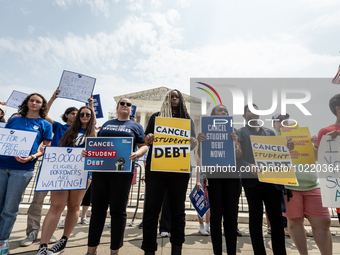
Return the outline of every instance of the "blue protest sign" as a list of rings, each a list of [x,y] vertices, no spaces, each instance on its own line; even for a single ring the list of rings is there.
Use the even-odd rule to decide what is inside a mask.
[[[234,143],[231,137],[231,133],[233,132],[232,123],[232,117],[222,116],[210,116],[208,117],[201,117],[201,131],[206,137],[205,141],[202,142],[201,147],[201,152],[202,166],[206,168],[213,167],[213,171],[207,171],[211,173],[210,174],[222,177],[220,174],[224,175],[233,171],[236,172],[236,163],[235,156]],[[208,176],[209,179],[213,176]],[[216,168],[220,167],[220,169]]]
[[[93,106],[96,116],[97,120],[99,118],[103,118],[103,114],[101,106],[100,95],[98,94],[94,95],[93,96]],[[86,103],[87,106],[89,106],[89,103]]]
[[[29,94],[28,94],[14,90],[13,90],[10,96],[6,102],[6,106],[11,107],[17,109],[18,109],[19,106]]]
[[[132,161],[128,158],[132,153],[133,142],[133,138],[129,137],[94,137],[92,138],[86,138],[86,154],[84,166],[85,170],[93,171],[108,172],[132,172]]]
[[[131,114],[130,115],[130,119],[132,119],[136,114],[136,112],[137,106],[133,105],[132,104]]]
[[[84,158],[80,155],[83,148],[71,147],[60,147],[46,146],[45,149],[43,158],[38,177],[37,179],[35,191],[81,190],[87,189],[88,172],[84,171]]]
[[[86,103],[88,99],[92,96],[96,80],[95,78],[80,74],[64,70],[58,87],[60,91],[59,95],[57,95],[57,97],[70,99]]]
[[[32,147],[37,135],[37,132],[24,131],[12,129],[4,128],[0,128],[0,155],[9,156],[15,156],[28,157],[32,148]]]
[[[204,196],[204,191],[201,189],[197,191],[197,186],[196,184],[194,188],[192,191],[189,196],[190,200],[198,214],[202,219],[204,215],[205,215],[210,208],[209,202]]]

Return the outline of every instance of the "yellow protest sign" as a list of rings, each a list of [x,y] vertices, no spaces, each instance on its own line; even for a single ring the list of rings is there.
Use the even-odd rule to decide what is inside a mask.
[[[281,129],[281,134],[287,138],[288,139],[292,138],[292,140],[294,144],[294,148],[291,152],[291,157],[293,165],[294,164],[315,164],[315,157],[313,145],[311,141],[311,136],[308,127],[284,127],[282,128]]]
[[[289,151],[286,145],[286,141],[285,137],[281,136],[251,136],[252,147],[256,165],[262,170],[258,175],[259,181],[263,182],[286,185],[293,185],[298,186],[298,182],[295,175],[291,160]]]
[[[155,123],[154,136],[154,140],[152,152],[151,171],[174,172],[182,172],[186,173],[190,172],[190,119],[170,118],[156,117]]]

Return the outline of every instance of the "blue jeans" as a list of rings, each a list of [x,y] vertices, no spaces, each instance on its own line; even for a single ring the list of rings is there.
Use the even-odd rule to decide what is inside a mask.
[[[8,241],[10,235],[17,217],[20,202],[23,194],[33,175],[33,171],[20,170],[0,169],[0,241]]]

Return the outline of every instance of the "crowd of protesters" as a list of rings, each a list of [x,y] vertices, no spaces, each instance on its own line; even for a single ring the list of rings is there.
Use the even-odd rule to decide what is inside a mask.
[[[89,106],[84,106],[79,109],[72,107],[67,108],[61,117],[65,124],[60,123],[48,116],[50,108],[60,91],[56,90],[48,102],[38,93],[30,94],[19,107],[18,113],[11,116],[7,121],[5,128],[36,132],[37,136],[28,157],[20,157],[0,156],[0,246],[7,244],[17,216],[20,202],[25,190],[33,175],[36,160],[43,155],[45,146],[85,147],[85,138],[90,137],[132,137],[134,150],[129,158],[134,163],[149,150],[145,166],[145,178],[146,182],[143,218],[143,239],[141,249],[148,255],[154,254],[157,249],[157,226],[160,213],[167,214],[167,229],[162,232],[164,237],[170,236],[171,254],[176,255],[182,254],[182,246],[185,241],[185,204],[190,173],[170,173],[150,171],[156,117],[189,119],[191,121],[190,144],[191,151],[197,147],[199,154],[206,139],[205,134],[199,133],[196,138],[194,123],[191,119],[182,94],[179,90],[174,89],[165,94],[160,110],[151,116],[145,130],[140,124],[130,118],[132,103],[129,98],[120,98],[116,108],[116,118],[105,122],[97,133],[96,126],[96,119],[93,108],[93,98],[88,98]],[[320,187],[317,176],[313,173],[297,171],[298,186],[289,186],[260,182],[257,177],[261,169],[256,165],[251,144],[251,136],[280,136],[282,127],[288,125],[289,114],[277,114],[273,116],[273,129],[258,126],[258,117],[246,104],[243,116],[247,124],[243,127],[230,133],[230,137],[233,141],[237,167],[247,167],[251,170],[234,178],[213,178],[197,172],[197,189],[203,189],[209,197],[210,210],[206,217],[206,226],[199,216],[199,234],[210,235],[214,254],[221,255],[223,234],[224,232],[227,254],[231,255],[237,253],[237,238],[240,234],[237,227],[237,218],[240,193],[243,187],[249,205],[249,223],[250,237],[254,254],[259,255],[266,254],[263,238],[263,212],[264,205],[270,227],[273,253],[277,255],[286,254],[285,233],[291,237],[300,254],[308,254],[304,219],[308,219],[312,228],[312,235],[322,255],[332,255],[331,221],[328,208],[322,206]],[[118,254],[123,242],[127,217],[126,210],[130,189],[134,173],[134,166],[131,172],[99,172],[89,173],[88,190],[52,191],[50,208],[43,222],[39,248],[36,255],[56,255],[65,251],[68,239],[77,223],[79,218],[81,202],[84,207],[81,219],[81,224],[89,224],[87,255],[95,255],[98,247],[105,223],[108,207],[111,215],[111,235],[110,254]],[[21,242],[21,246],[29,246],[37,239],[40,228],[42,205],[48,192],[36,192],[27,214],[26,238]],[[333,140],[340,134],[340,93],[330,99],[329,103],[330,109],[336,117],[336,123],[320,130],[318,135],[311,138],[316,158],[322,136],[330,135]],[[67,205],[67,213],[63,224],[64,230],[63,235],[58,241],[53,235],[63,211]],[[225,105],[217,105],[212,109],[211,116],[230,116]],[[4,102],[0,102],[0,122],[5,122],[6,107]],[[291,139],[287,139],[287,149],[294,150],[294,144]],[[86,219],[86,213],[91,201],[91,220]],[[82,156],[86,157],[86,149],[82,150]],[[55,243],[49,250],[48,243]],[[202,164],[199,156],[196,164]],[[254,109],[259,108],[253,103]]]

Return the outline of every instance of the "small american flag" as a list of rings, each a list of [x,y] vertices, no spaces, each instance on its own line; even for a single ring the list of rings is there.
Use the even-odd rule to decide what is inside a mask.
[[[336,76],[333,78],[332,83],[336,84],[340,84],[340,66],[339,66]]]

